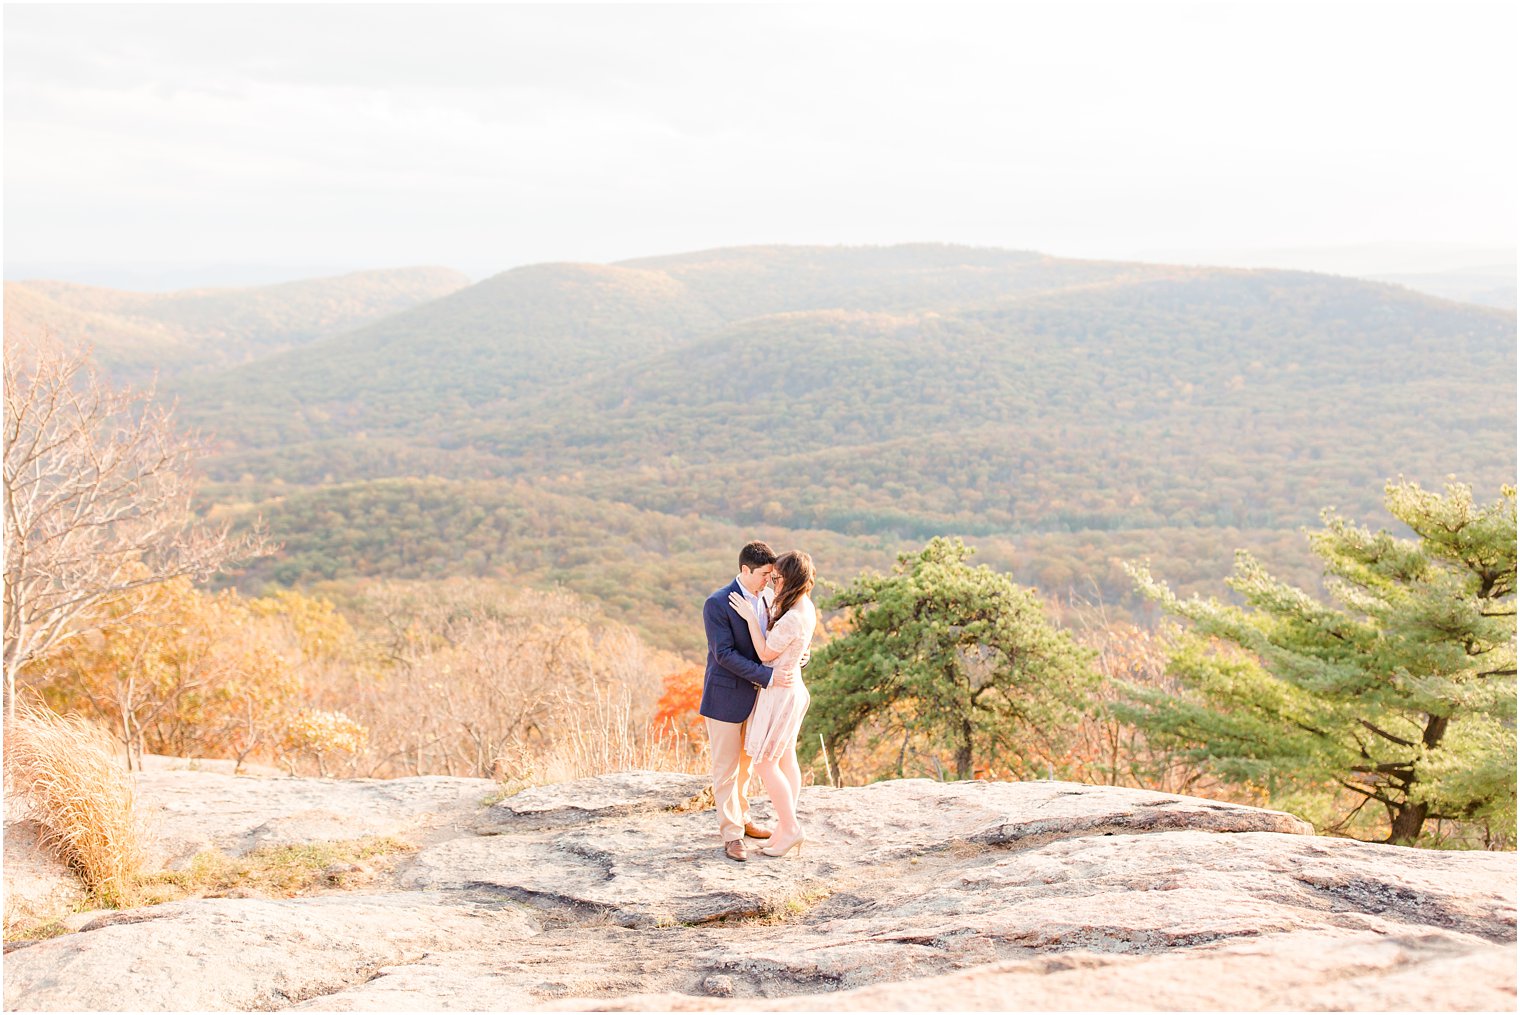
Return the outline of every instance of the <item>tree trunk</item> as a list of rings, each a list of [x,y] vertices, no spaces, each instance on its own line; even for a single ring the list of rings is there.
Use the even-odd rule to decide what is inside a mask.
[[[7,612],[7,641],[4,654],[4,668],[5,674],[4,689],[6,722],[15,720],[16,704],[16,676],[17,664],[21,657],[19,650],[23,630],[21,617],[18,604],[12,596],[7,595],[5,604]],[[6,500],[9,504],[9,484],[6,484]]]
[[[964,717],[961,721],[960,736],[955,758],[958,780],[969,780],[972,776],[972,724],[969,717]]]
[[[1427,724],[1423,733],[1422,742],[1428,748],[1437,746],[1443,738],[1449,723],[1449,717],[1430,715],[1427,719]]]
[[[1405,802],[1392,808],[1390,835],[1388,841],[1392,843],[1412,845],[1421,832],[1429,810],[1428,803],[1415,803],[1406,798]],[[1422,738],[1423,745],[1428,749],[1438,745],[1444,737],[1450,721],[1448,716],[1428,715]],[[1414,786],[1416,779],[1412,777],[1401,787],[1407,795]]]
[[[135,756],[134,746],[141,738],[141,731],[133,722],[135,715],[132,703],[135,699],[135,658],[134,660],[134,672],[128,676],[125,690],[117,694],[117,706],[121,715],[123,741],[127,757],[127,766],[129,771],[140,770],[141,765],[137,763],[141,758]],[[116,686],[120,688],[119,681]]]
[[[1397,844],[1412,845],[1421,832],[1428,810],[1428,804],[1407,802],[1393,811],[1391,822],[1391,830],[1388,842]]]

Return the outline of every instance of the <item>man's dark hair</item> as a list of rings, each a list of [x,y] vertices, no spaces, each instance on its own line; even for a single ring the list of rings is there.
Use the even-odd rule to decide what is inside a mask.
[[[739,563],[741,568],[746,567],[753,571],[761,567],[775,563],[777,556],[774,552],[765,542],[755,541],[749,543],[742,548],[739,555]]]

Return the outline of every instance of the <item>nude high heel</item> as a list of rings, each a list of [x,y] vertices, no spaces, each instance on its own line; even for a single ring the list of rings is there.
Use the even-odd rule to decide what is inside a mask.
[[[802,848],[806,840],[805,834],[799,832],[796,838],[782,845],[777,844],[761,847],[759,851],[767,856],[782,857],[795,848],[799,859],[802,853]]]

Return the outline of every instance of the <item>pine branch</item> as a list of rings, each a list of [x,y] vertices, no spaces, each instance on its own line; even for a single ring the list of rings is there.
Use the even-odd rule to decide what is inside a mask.
[[[1364,719],[1358,718],[1357,722],[1364,727],[1374,733],[1392,742],[1405,747],[1412,747],[1416,746],[1414,742],[1397,736],[1378,727]],[[1365,752],[1362,753],[1367,756]]]

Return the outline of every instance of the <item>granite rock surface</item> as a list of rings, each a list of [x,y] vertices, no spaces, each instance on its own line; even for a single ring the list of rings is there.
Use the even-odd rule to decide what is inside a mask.
[[[295,899],[199,898],[77,920],[77,932],[18,948],[5,958],[7,1008],[109,1010],[213,1009],[418,1010],[1054,1009],[1287,1008],[1489,1010],[1515,1007],[1515,855],[1418,850],[1315,836],[1303,821],[1283,813],[1166,794],[1054,782],[942,784],[919,779],[804,791],[802,815],[809,838],[801,856],[725,860],[702,778],[641,771],[533,789],[493,804],[486,780],[309,780],[161,770],[142,776],[143,799],[156,807],[170,862],[205,847],[238,854],[265,844],[386,834],[420,846],[382,884]]]

